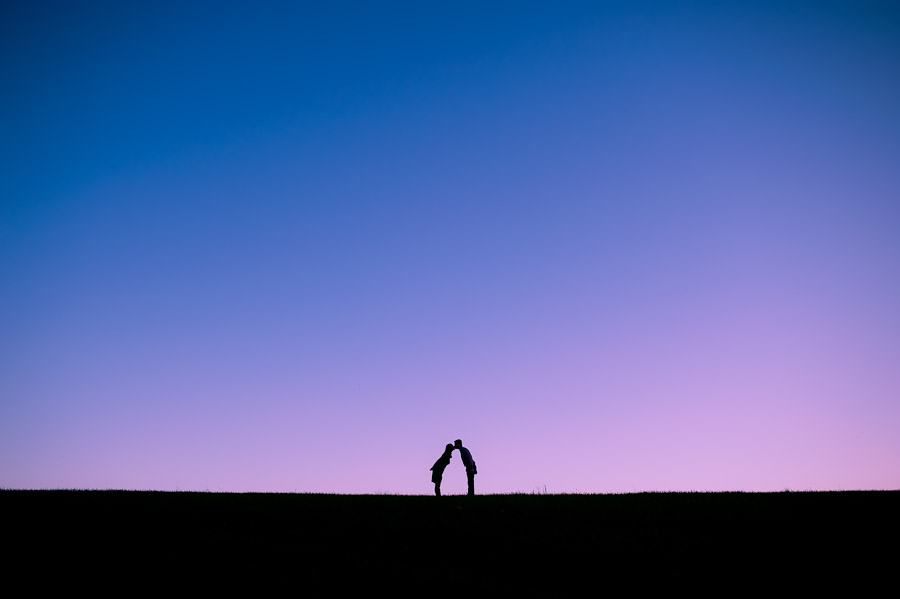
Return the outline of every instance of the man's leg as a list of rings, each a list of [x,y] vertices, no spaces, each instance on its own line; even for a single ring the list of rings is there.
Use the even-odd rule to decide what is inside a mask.
[[[474,472],[468,471],[467,470],[468,486],[468,495],[473,497],[474,493],[474,476],[475,476]]]

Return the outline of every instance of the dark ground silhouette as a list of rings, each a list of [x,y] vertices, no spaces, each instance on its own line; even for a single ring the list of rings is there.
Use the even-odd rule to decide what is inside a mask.
[[[739,590],[771,592],[853,590],[854,595],[895,580],[900,492],[752,493],[647,493],[620,495],[485,495],[473,497],[378,496],[80,491],[0,491],[0,508],[4,514],[5,578],[7,586],[69,591],[86,587],[94,591],[140,588],[163,591],[247,589],[331,593],[380,589],[457,593],[488,592],[560,593],[585,587],[594,592],[651,591],[729,594]]]

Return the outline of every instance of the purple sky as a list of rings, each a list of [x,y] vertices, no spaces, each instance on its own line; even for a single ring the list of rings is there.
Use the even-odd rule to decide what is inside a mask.
[[[0,13],[0,373],[0,487],[383,493],[431,493],[429,468],[449,442],[461,437],[478,463],[477,492],[620,492],[668,490],[898,489],[900,483],[900,9],[892,2],[659,2],[564,3],[253,3],[225,9],[218,3],[3,3]],[[465,492],[465,473],[455,452],[443,491]]]

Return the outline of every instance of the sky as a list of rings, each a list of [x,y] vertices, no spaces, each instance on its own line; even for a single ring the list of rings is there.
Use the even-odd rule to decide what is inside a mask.
[[[0,488],[56,488],[430,494],[430,468],[448,443],[460,437],[478,464],[477,493],[898,489],[900,482],[900,10],[895,2],[787,2],[736,2],[3,2],[0,17]],[[466,475],[456,451],[444,477],[444,493],[465,493]]]

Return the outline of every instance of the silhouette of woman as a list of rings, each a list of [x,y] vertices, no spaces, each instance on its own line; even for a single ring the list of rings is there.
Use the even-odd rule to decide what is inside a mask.
[[[455,447],[451,444],[447,444],[443,454],[438,459],[430,469],[432,472],[432,481],[435,486],[435,496],[441,496],[441,492],[440,488],[442,480],[442,476],[445,468],[450,463],[452,451]]]

